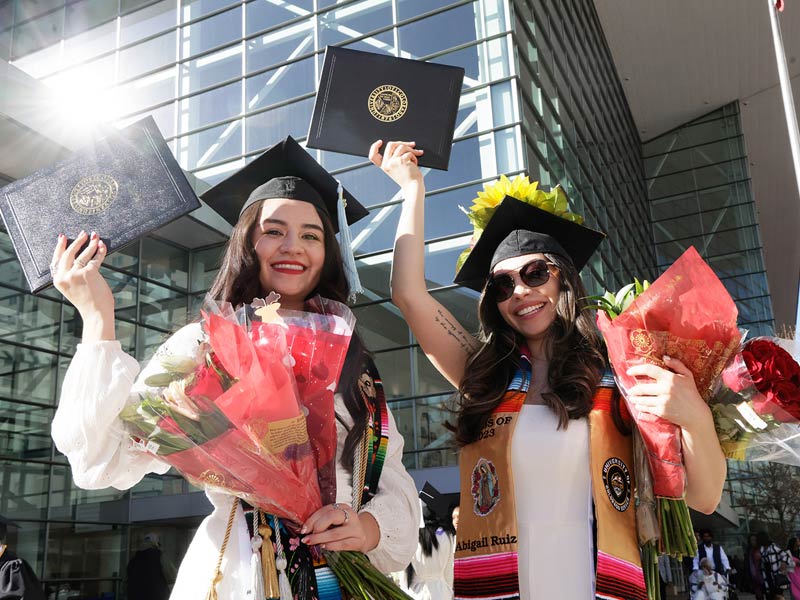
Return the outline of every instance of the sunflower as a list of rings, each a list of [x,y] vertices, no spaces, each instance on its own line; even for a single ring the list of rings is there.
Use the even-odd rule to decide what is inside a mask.
[[[510,181],[505,175],[501,175],[500,179],[492,183],[484,184],[484,189],[477,194],[468,210],[462,208],[473,226],[474,230],[470,246],[462,252],[457,261],[456,270],[460,269],[497,208],[506,196],[510,196],[565,219],[579,224],[583,224],[583,218],[579,215],[569,211],[569,202],[566,194],[559,184],[548,192],[539,189],[539,181],[531,182],[527,176],[518,175]]]

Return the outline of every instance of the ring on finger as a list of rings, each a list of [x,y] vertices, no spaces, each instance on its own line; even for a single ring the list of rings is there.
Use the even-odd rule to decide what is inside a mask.
[[[87,264],[84,260],[80,258],[76,258],[75,261],[77,263],[82,267],[86,267],[87,265]]]
[[[348,522],[349,520],[349,514],[347,510],[341,505],[339,503],[335,503],[331,506],[336,509],[341,510],[343,513],[345,518],[344,519],[343,524]]]

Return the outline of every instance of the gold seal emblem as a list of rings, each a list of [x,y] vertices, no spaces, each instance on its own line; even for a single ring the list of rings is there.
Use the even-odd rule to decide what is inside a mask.
[[[82,215],[95,215],[103,212],[109,207],[116,197],[118,192],[118,182],[109,175],[93,175],[82,179],[73,187],[70,196],[70,203],[73,210]]]
[[[391,122],[396,121],[403,117],[408,107],[408,100],[406,95],[402,89],[393,85],[382,85],[373,90],[370,95],[368,101],[368,108],[371,115],[378,120],[385,122]]]

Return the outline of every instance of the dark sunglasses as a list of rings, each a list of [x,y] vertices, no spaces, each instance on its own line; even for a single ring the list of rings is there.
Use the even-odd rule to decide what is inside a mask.
[[[557,275],[559,269],[552,263],[550,263],[543,259],[535,259],[523,265],[518,271],[520,278],[525,285],[530,288],[538,287],[548,282],[551,275]],[[513,271],[492,276],[487,283],[487,293],[491,293],[497,303],[506,301],[513,295],[516,284],[515,279],[512,275]]]

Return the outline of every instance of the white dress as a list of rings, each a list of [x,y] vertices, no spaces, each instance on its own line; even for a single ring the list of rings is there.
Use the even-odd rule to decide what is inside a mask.
[[[589,428],[587,419],[570,420],[567,430],[557,429],[559,419],[547,406],[524,404],[512,439],[512,466],[515,483],[516,509],[519,532],[519,572],[521,600],[594,600],[594,564],[592,530],[591,485],[589,467]]]
[[[443,533],[437,536],[438,548],[433,548],[431,556],[426,556],[420,544],[411,562],[414,572],[413,579],[408,589],[411,596],[417,600],[453,600],[453,585],[455,540],[453,536],[447,533]]]
[[[137,379],[139,364],[135,359],[123,352],[118,341],[105,341],[79,345],[63,381],[60,402],[52,424],[52,435],[57,449],[68,457],[76,485],[85,489],[100,489],[110,487],[122,490],[131,488],[149,473],[167,473],[169,465],[133,447],[118,416],[125,404],[138,399],[138,393],[147,389],[143,382],[146,377],[162,370],[158,361],[152,360]],[[380,528],[380,542],[368,555],[372,563],[384,573],[405,568],[416,549],[417,535],[408,535],[409,530],[416,532],[419,521],[419,504],[414,483],[402,464],[403,439],[389,413],[389,444],[378,493],[362,510],[373,514]],[[233,495],[207,491],[207,495],[214,507],[213,513],[202,522],[185,555],[171,596],[171,600],[193,600],[205,598],[210,586],[233,501]],[[252,552],[243,511],[238,506],[232,534],[222,565],[223,578],[217,589],[219,600],[250,598],[250,560]],[[195,356],[202,333],[198,322],[184,327],[168,339],[161,349],[177,356]],[[337,502],[350,504],[351,495],[350,475],[339,463],[347,430],[337,419]],[[336,412],[346,420],[350,418],[340,396],[336,395]]]

